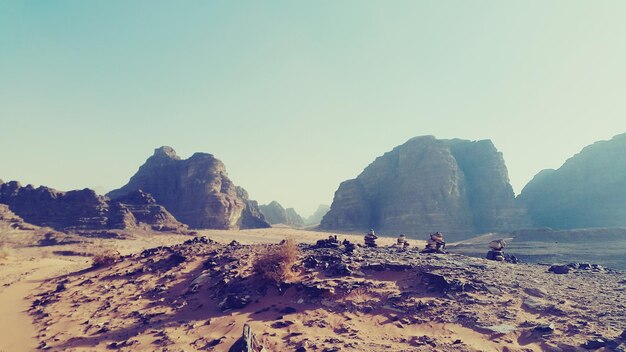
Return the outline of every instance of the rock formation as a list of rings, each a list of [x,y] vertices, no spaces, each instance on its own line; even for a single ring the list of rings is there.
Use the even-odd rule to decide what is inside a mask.
[[[471,141],[457,139],[449,140],[439,140],[430,135],[411,139],[375,160],[356,178],[342,183],[336,192],[331,209],[323,218],[320,228],[356,231],[364,231],[370,228],[392,235],[400,233],[423,236],[430,232],[443,231],[450,241],[482,232],[510,230],[518,227],[524,223],[524,212],[516,206],[513,190],[509,183],[507,170],[502,155],[489,140]]]
[[[16,181],[0,184],[0,203],[6,204],[10,210],[28,222],[40,226],[45,226],[64,231],[112,229],[128,229],[140,227],[148,227],[155,230],[168,231],[186,231],[186,226],[180,223],[166,210],[161,206],[156,204],[151,195],[141,192],[136,192],[112,201],[106,197],[97,195],[93,190],[87,189],[63,192],[42,186],[35,189],[31,184],[23,187]]]
[[[518,198],[521,203],[526,206],[533,225],[562,229],[597,227],[626,227],[626,134],[620,134],[607,141],[600,141],[586,147],[578,154],[570,158],[557,170],[544,170],[539,173],[526,185]]]
[[[14,228],[18,228],[20,225],[24,223],[24,220],[11,211],[8,206],[4,204],[0,204],[0,223],[5,223],[10,225]]]
[[[182,160],[171,147],[164,146],[156,149],[154,153],[139,169],[126,185],[119,189],[109,192],[108,196],[113,199],[120,197],[137,190],[142,190],[153,195],[157,202],[162,205],[180,221],[194,228],[208,228],[225,229],[270,227],[263,218],[255,202],[248,199],[247,193],[241,188],[236,187],[228,177],[223,163],[210,154],[204,153],[195,153],[188,159]]]
[[[110,201],[109,222],[110,227],[115,226],[119,228],[131,228],[140,224],[144,224],[157,231],[174,231],[183,232],[187,230],[187,226],[181,223],[161,205],[157,204],[153,196],[140,190],[137,190],[123,196]]]
[[[318,206],[317,210],[310,216],[305,219],[304,223],[308,226],[315,226],[320,224],[322,219],[330,209],[330,206],[326,205],[327,204],[323,204]]]
[[[264,215],[266,220],[272,225],[277,224],[283,224],[295,226],[303,226],[304,222],[300,215],[296,212],[294,208],[290,208],[284,209],[277,201],[273,201],[266,205],[262,205],[259,207],[261,211]]]
[[[87,189],[63,192],[42,186],[35,188],[31,185],[23,187],[16,180],[0,185],[0,203],[7,204],[12,211],[21,217],[27,222],[40,226],[45,226],[57,229],[98,229],[107,227],[108,219],[108,206],[105,197],[96,195],[94,191]]]

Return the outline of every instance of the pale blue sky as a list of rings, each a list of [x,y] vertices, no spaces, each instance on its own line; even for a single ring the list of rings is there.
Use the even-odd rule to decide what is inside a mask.
[[[260,2],[228,1],[0,1],[0,178],[65,190],[87,187],[110,189],[123,185],[157,146],[172,145],[184,159],[196,151],[211,152],[226,164],[230,177],[262,204],[275,200],[308,216],[320,203],[330,204],[339,183],[360,173],[373,159],[414,136],[432,134],[439,138],[492,139],[505,158],[516,193],[542,168],[556,168],[586,145],[626,131],[626,1],[309,1]]]

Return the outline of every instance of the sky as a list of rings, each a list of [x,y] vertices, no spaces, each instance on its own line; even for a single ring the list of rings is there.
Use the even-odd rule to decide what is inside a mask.
[[[123,186],[158,146],[169,145],[184,159],[199,151],[211,153],[224,162],[231,179],[262,204],[275,200],[307,217],[321,204],[330,204],[340,182],[356,177],[372,160],[415,136],[434,135],[439,138],[490,139],[503,154],[516,194],[540,169],[556,168],[587,145],[626,132],[626,4],[622,1],[307,1],[24,1],[0,0],[0,179],[48,186],[61,190],[88,188],[106,191]]]

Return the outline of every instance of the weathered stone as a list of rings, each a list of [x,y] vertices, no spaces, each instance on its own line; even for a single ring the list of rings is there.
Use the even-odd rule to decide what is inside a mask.
[[[583,348],[590,350],[595,350],[606,346],[606,342],[604,340],[600,339],[591,339],[593,340],[589,340],[582,345]]]
[[[535,287],[528,287],[530,288],[525,288],[524,291],[528,294],[537,297],[544,297],[548,294],[543,289]]]
[[[523,300],[523,307],[533,310],[540,310],[544,308],[545,306],[545,302],[533,297],[529,297]]]
[[[501,324],[497,325],[485,326],[480,326],[481,329],[486,330],[492,333],[501,334],[507,334],[516,331],[517,329],[515,326],[506,324]]]
[[[382,232],[421,235],[434,229],[442,231],[452,239],[460,239],[474,233],[515,229],[524,223],[524,211],[517,207],[502,156],[488,140],[474,142],[462,140],[438,140],[431,136],[415,137],[378,158],[363,171],[357,178],[343,182],[337,191],[330,210],[323,218],[320,227],[327,229],[356,230],[363,231],[373,228]]]
[[[556,274],[566,274],[570,271],[570,267],[566,265],[553,265],[547,270]]]
[[[271,327],[277,329],[284,328],[290,326],[294,324],[294,322],[292,321],[286,320],[288,321],[279,321],[272,324],[271,323]]]
[[[552,334],[554,332],[555,328],[553,324],[550,324],[546,325],[542,325],[536,326],[533,330],[533,332],[543,336]]]
[[[109,192],[108,196],[112,198],[118,198],[140,189],[153,195],[157,202],[162,205],[182,222],[194,228],[209,228],[230,229],[239,228],[270,227],[263,218],[255,202],[248,199],[246,191],[234,185],[228,177],[223,163],[210,154],[202,153],[196,153],[186,160],[181,160],[171,147],[161,147],[144,163],[126,185],[119,189]]]
[[[224,311],[232,309],[240,309],[246,307],[250,302],[250,298],[248,295],[228,294],[219,305],[221,310]]]

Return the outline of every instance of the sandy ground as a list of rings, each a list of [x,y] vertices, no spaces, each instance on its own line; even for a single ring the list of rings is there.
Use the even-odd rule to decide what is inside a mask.
[[[96,253],[105,249],[115,249],[123,255],[140,252],[145,249],[180,243],[187,240],[190,236],[142,232],[134,233],[126,240],[102,239],[84,239],[85,243],[56,246],[38,247],[32,246],[49,230],[35,227],[31,230],[17,230],[4,226],[0,226],[0,245],[3,249],[0,255],[0,325],[0,352],[35,351],[38,344],[37,334],[32,324],[32,317],[28,315],[27,310],[32,300],[32,295],[45,280],[89,267],[91,263],[90,257],[59,255],[59,251],[73,251],[79,253],[89,252]],[[208,230],[199,231],[198,236],[206,236],[218,242],[227,243],[235,240],[243,244],[262,243],[277,243],[286,238],[292,238],[298,242],[313,243],[319,239],[327,238],[329,233],[316,232],[286,228],[243,230],[236,231]],[[362,243],[363,239],[362,235],[339,234],[339,240],[347,239],[356,243]],[[395,238],[380,237],[380,245],[390,245],[395,242]],[[411,240],[411,245],[423,247],[424,242]]]
[[[30,305],[30,301],[26,299],[43,281],[49,278],[82,269],[89,264],[85,258],[56,257],[40,258],[41,250],[31,248],[29,249],[13,249],[9,257],[0,261],[0,316],[0,351],[33,351],[37,346],[36,332],[32,324],[31,317],[27,314],[27,310]]]
[[[338,285],[334,295],[313,299],[294,287],[279,293],[276,288],[255,298],[243,309],[220,311],[223,282],[251,278],[251,262],[267,246],[226,246],[213,244],[185,245],[190,250],[181,264],[170,265],[172,249],[164,248],[146,255],[138,254],[147,249],[181,243],[193,237],[180,235],[142,232],[127,233],[124,240],[91,238],[79,243],[42,247],[33,246],[45,230],[19,231],[0,228],[0,253],[0,351],[35,351],[41,342],[51,351],[227,351],[240,336],[244,324],[250,324],[260,342],[270,351],[292,351],[298,346],[306,346],[309,351],[520,351],[578,351],[581,343],[598,333],[615,338],[624,328],[624,324],[615,318],[615,312],[626,312],[623,297],[626,281],[622,276],[581,273],[563,276],[547,273],[544,267],[506,264],[452,255],[424,255],[417,252],[426,242],[410,240],[410,251],[404,252],[388,247],[386,260],[400,260],[400,253],[421,261],[420,267],[445,267],[444,273],[451,277],[463,271],[475,285],[491,288],[443,297],[426,289],[414,271],[371,271],[341,279],[326,277],[317,271],[299,271],[298,282],[321,282],[325,285]],[[220,243],[271,244],[290,238],[302,243],[312,243],[328,237],[329,233],[281,228],[233,231],[204,230],[197,233]],[[116,250],[128,257],[111,267],[91,268],[91,257],[66,254],[97,253],[106,249]],[[551,342],[528,335],[535,325],[552,323],[556,326]],[[338,239],[363,244],[363,235],[337,233]],[[523,306],[532,295],[546,307],[539,311]],[[350,285],[366,282],[367,288],[341,291],[346,282]],[[382,247],[392,246],[396,239],[381,237],[378,242]],[[516,329],[500,333],[489,330],[499,326],[506,330],[512,325]],[[219,262],[213,269],[207,268],[206,263],[212,260]],[[369,261],[378,261],[381,250],[377,250]],[[530,288],[539,288],[539,293],[528,294]],[[231,271],[235,276],[218,276]]]

